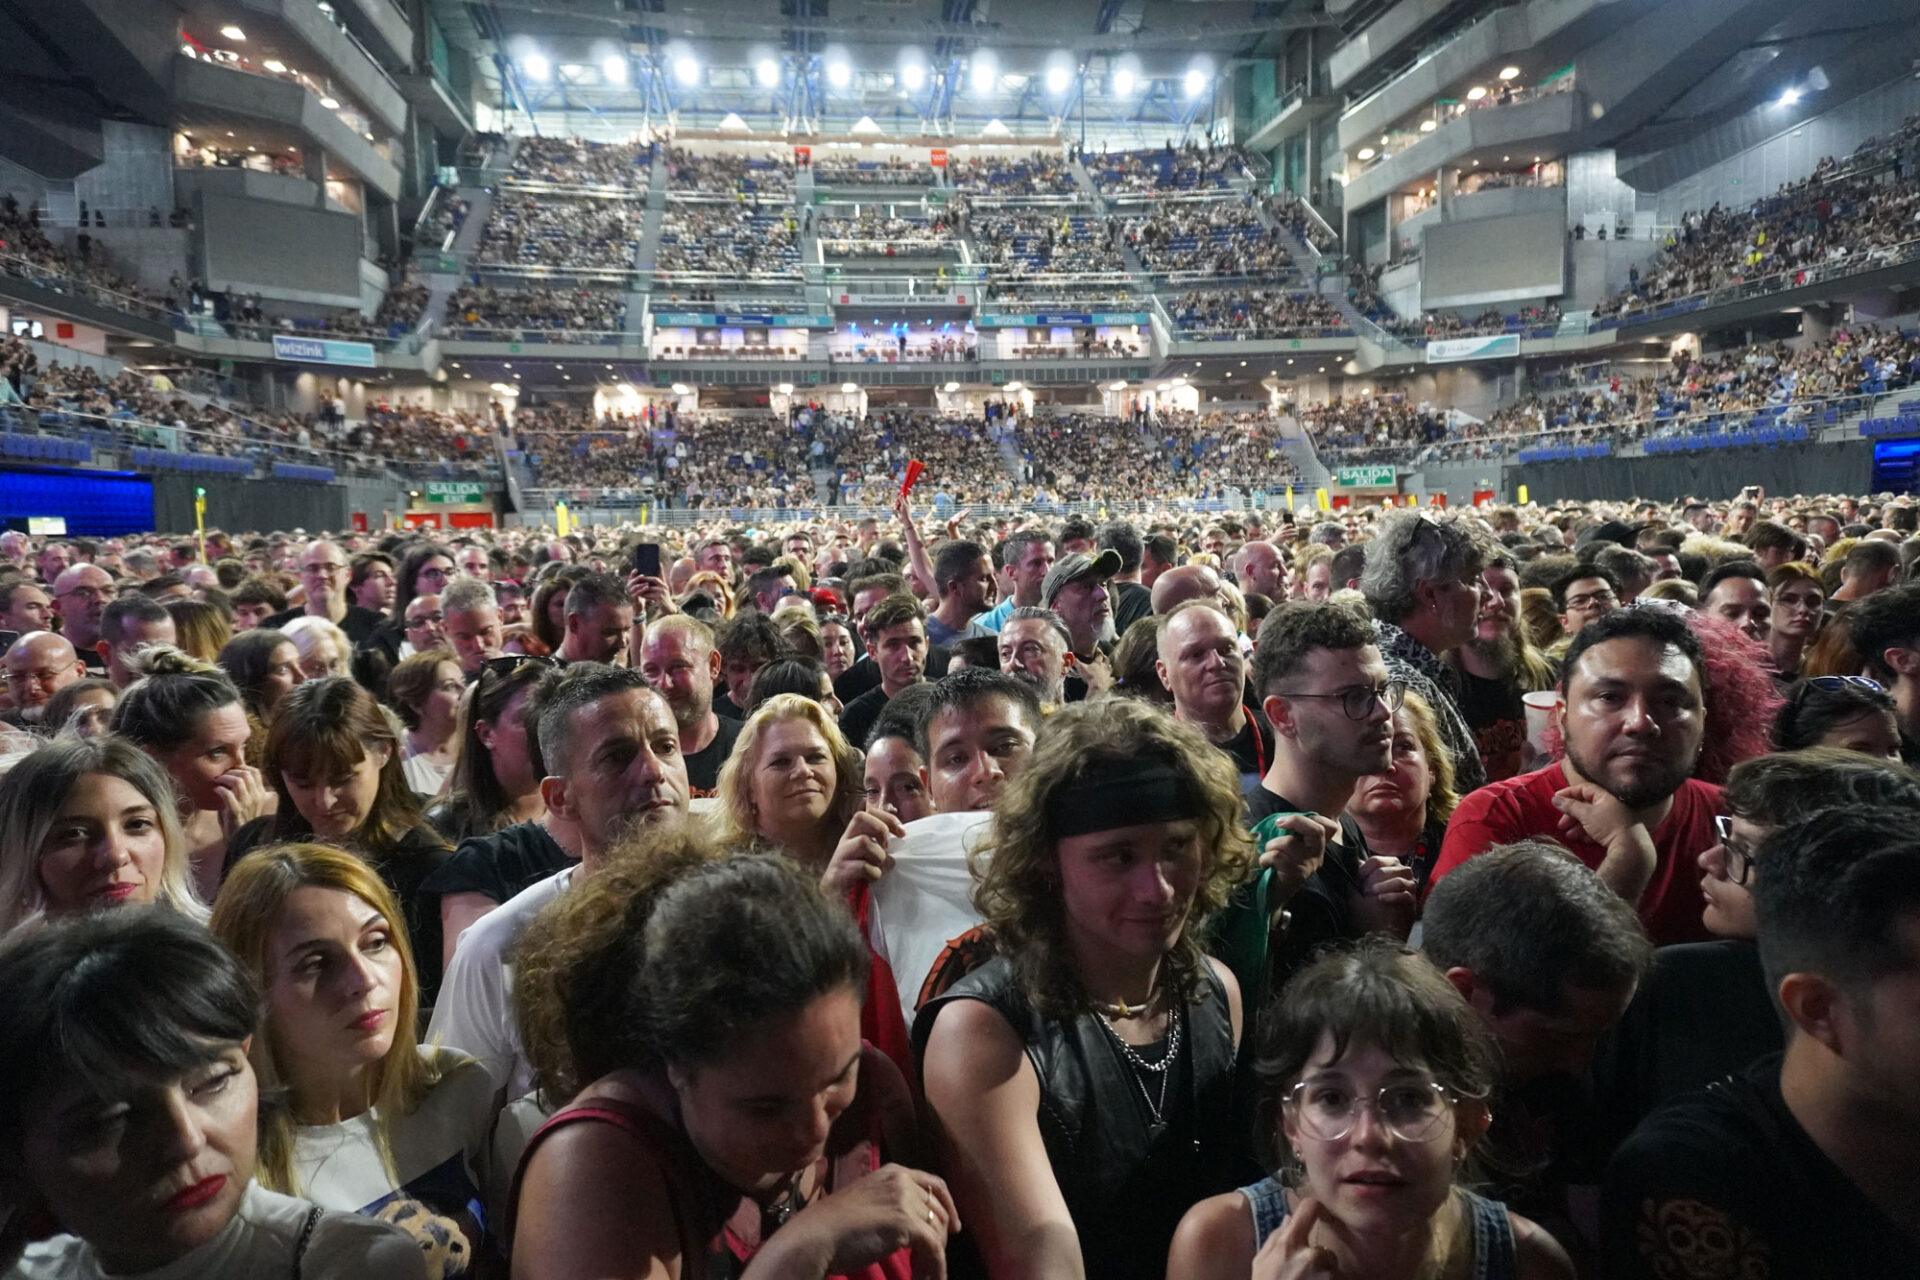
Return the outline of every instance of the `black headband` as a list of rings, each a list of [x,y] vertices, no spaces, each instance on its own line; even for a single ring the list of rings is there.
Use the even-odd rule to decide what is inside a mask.
[[[1202,811],[1196,787],[1186,775],[1161,759],[1118,762],[1054,791],[1047,804],[1047,821],[1054,838],[1063,838],[1158,822],[1178,821],[1199,817]]]

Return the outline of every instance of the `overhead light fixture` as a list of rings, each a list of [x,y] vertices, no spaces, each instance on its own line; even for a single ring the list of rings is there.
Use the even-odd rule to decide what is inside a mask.
[[[675,382],[670,388],[675,395],[684,396],[690,393],[690,388],[685,384]]]
[[[1382,135],[1379,140],[1379,144],[1383,147],[1389,144],[1391,139],[1389,135]]]
[[[340,106],[339,101],[330,95],[322,95],[319,100],[320,105],[325,109],[330,110],[337,110]]]
[[[1356,153],[1356,158],[1361,161],[1368,161],[1374,158],[1377,153],[1372,147],[1362,147]]]
[[[1123,380],[1113,382],[1108,389],[1119,393],[1128,389],[1128,383]]]
[[[263,68],[274,74],[285,74],[287,70],[286,65],[277,59],[268,59],[263,62]]]
[[[830,84],[837,89],[846,89],[851,81],[851,70],[847,63],[838,60],[828,63],[826,68],[827,78]]]
[[[1199,97],[1205,90],[1208,78],[1204,71],[1197,67],[1189,70],[1185,75],[1183,85],[1186,97],[1190,99]]]
[[[1130,97],[1136,86],[1135,74],[1130,67],[1120,66],[1113,71],[1110,79],[1112,93],[1118,97]]]
[[[603,79],[607,84],[624,85],[628,82],[629,75],[627,58],[616,55],[610,55],[602,61],[601,70]]]
[[[521,69],[529,80],[543,82],[549,79],[551,74],[551,63],[545,56],[538,53],[529,53],[521,59]]]
[[[917,61],[908,61],[901,66],[899,79],[902,86],[908,90],[917,92],[925,86],[926,74],[924,66]]]
[[[1437,128],[1438,123],[1435,119],[1429,118],[1422,121],[1419,126],[1419,131],[1423,133],[1431,133]]]
[[[1056,62],[1047,68],[1045,75],[1045,87],[1050,94],[1057,96],[1065,93],[1070,85],[1072,78],[1072,68],[1064,63]]]
[[[854,394],[858,392],[859,388],[858,384],[852,382],[842,383],[841,391],[846,394]]]
[[[762,88],[772,88],[778,86],[780,79],[780,67],[778,62],[770,57],[765,57],[758,62],[756,68],[756,80]]]
[[[975,93],[984,94],[992,92],[996,86],[998,78],[997,67],[992,55],[984,51],[977,51],[970,60],[969,73],[969,83]]]
[[[780,395],[792,395],[794,388],[794,384],[787,382],[779,383],[776,389]]]
[[[689,55],[681,55],[673,61],[673,70],[676,80],[684,86],[694,86],[699,82],[700,68],[696,59]]]
[[[1498,73],[1498,78],[1502,81],[1512,81],[1520,76],[1521,70],[1516,66],[1509,65],[1501,69]]]
[[[1466,99],[1471,102],[1479,101],[1487,96],[1488,90],[1483,86],[1476,85],[1469,89],[1466,95]]]
[[[960,384],[956,381],[949,381],[944,386],[943,390],[948,394],[956,392],[960,389]]]
[[[244,42],[246,37],[242,28],[234,24],[228,24],[220,27],[220,35],[227,39],[239,42]]]
[[[1802,96],[1798,89],[1791,87],[1782,92],[1778,104],[1784,107],[1796,104]]]
[[[518,389],[510,384],[502,382],[495,382],[490,385],[492,390],[503,395],[517,395]]]

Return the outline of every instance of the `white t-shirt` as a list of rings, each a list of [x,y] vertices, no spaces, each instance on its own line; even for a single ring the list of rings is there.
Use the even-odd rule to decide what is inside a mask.
[[[912,1026],[918,997],[926,978],[948,943],[981,922],[970,900],[973,883],[966,852],[984,840],[991,813],[978,811],[934,815],[905,825],[905,835],[889,842],[894,864],[871,889],[868,934],[874,953],[887,961],[895,977],[907,1026]]]
[[[251,1184],[233,1220],[212,1239],[164,1267],[135,1275],[114,1272],[110,1280],[291,1280],[296,1247],[313,1206],[308,1201],[280,1195]],[[426,1280],[428,1262],[413,1238],[390,1224],[353,1214],[326,1212],[319,1218],[301,1260],[301,1275],[310,1280]],[[69,1234],[28,1245],[19,1260],[3,1275],[6,1280],[109,1280],[89,1245]]]
[[[293,1153],[294,1172],[301,1194],[324,1208],[406,1221],[410,1230],[421,1231],[421,1216],[441,1219],[444,1228],[466,1237],[468,1259],[478,1256],[488,1221],[482,1195],[497,1091],[482,1065],[454,1050],[421,1046],[420,1054],[440,1067],[442,1078],[411,1114],[396,1119],[387,1127],[395,1178],[389,1176],[376,1142],[377,1112],[372,1110],[337,1124],[298,1128]]]
[[[494,1090],[515,1099],[532,1090],[532,1071],[525,1058],[511,1003],[512,973],[506,957],[534,917],[569,886],[574,868],[569,866],[533,884],[462,931],[441,984],[426,1038],[429,1043],[456,1049],[477,1060],[490,1077]]]
[[[427,799],[436,798],[440,795],[452,770],[452,761],[444,765],[435,764],[423,755],[412,755],[403,760],[403,774],[410,790],[416,795]]]

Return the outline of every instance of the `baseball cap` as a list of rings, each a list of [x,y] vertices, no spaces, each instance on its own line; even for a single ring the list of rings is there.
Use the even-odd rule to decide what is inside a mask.
[[[1069,584],[1085,577],[1097,577],[1103,580],[1110,579],[1121,569],[1122,560],[1118,552],[1111,549],[1103,549],[1094,553],[1076,552],[1062,557],[1051,567],[1043,580],[1041,596],[1043,606],[1051,607],[1060,592]]]

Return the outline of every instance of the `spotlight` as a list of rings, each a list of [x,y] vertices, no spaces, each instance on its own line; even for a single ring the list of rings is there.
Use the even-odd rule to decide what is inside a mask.
[[[1048,92],[1056,96],[1064,94],[1071,83],[1072,69],[1067,64],[1055,63],[1047,68],[1045,75],[1045,85]]]
[[[1421,121],[1419,127],[1419,131],[1423,133],[1430,133],[1436,130],[1437,126],[1437,121],[1431,118]]]
[[[1362,147],[1356,153],[1356,158],[1361,161],[1368,161],[1374,158],[1376,151],[1371,147]]]
[[[918,61],[908,61],[901,66],[899,79],[902,86],[908,90],[916,92],[923,88],[926,80],[925,68]]]
[[[276,59],[268,59],[263,64],[264,68],[270,72],[276,74],[285,74],[287,69],[284,63]]]
[[[224,38],[238,42],[244,42],[246,38],[243,29],[233,23],[220,27],[220,33]]]
[[[834,88],[844,89],[851,83],[851,69],[845,62],[835,61],[828,64],[826,71],[828,81]]]
[[[1521,70],[1516,66],[1509,65],[1501,69],[1498,73],[1498,77],[1502,82],[1512,81],[1520,76]]]
[[[622,56],[610,55],[603,60],[601,67],[603,78],[608,84],[625,85],[628,81],[628,61]]]
[[[548,80],[551,74],[551,64],[545,56],[537,53],[531,53],[522,58],[521,63],[522,70],[529,80],[540,82]]]
[[[970,61],[969,82],[975,93],[986,94],[995,90],[998,79],[997,67],[991,54],[983,51],[974,54]]]
[[[1204,71],[1196,67],[1186,73],[1183,84],[1185,95],[1189,98],[1197,98],[1205,89],[1208,77]]]
[[[1780,95],[1779,104],[1784,107],[1796,104],[1802,98],[1799,90],[1795,88],[1788,88]]]
[[[700,76],[700,66],[691,55],[681,55],[673,61],[673,70],[676,80],[684,86],[693,86],[698,84]]]
[[[756,80],[762,88],[772,88],[778,86],[780,79],[780,66],[772,57],[761,58],[756,67]]]
[[[336,99],[330,95],[324,95],[319,99],[319,103],[324,109],[331,110],[337,110],[341,104]]]
[[[1471,102],[1477,102],[1486,97],[1488,92],[1485,87],[1476,85],[1469,89],[1466,95],[1467,100]]]
[[[1130,67],[1121,66],[1114,70],[1111,77],[1111,85],[1113,96],[1125,98],[1132,95],[1136,83],[1134,73]]]

